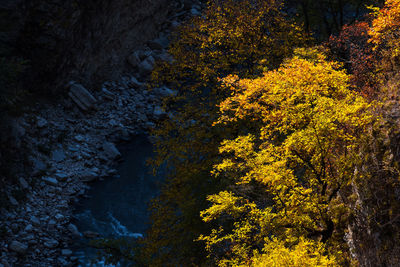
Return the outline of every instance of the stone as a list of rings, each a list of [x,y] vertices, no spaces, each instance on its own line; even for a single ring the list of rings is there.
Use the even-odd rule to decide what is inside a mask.
[[[64,216],[61,214],[56,214],[55,217],[56,220],[60,221],[64,219]]]
[[[23,177],[20,177],[19,180],[20,186],[21,184],[22,189],[27,189],[29,188],[29,184],[27,182]]]
[[[40,220],[36,217],[34,216],[33,215],[30,219],[31,223],[36,226],[40,226],[41,224]]]
[[[115,169],[109,169],[107,172],[107,174],[111,176],[116,174],[119,172]]]
[[[57,161],[55,162],[60,162],[64,160],[65,160],[66,156],[64,151],[61,149],[57,149],[52,152],[52,160]]]
[[[70,87],[70,90],[68,94],[71,98],[77,105],[78,107],[84,111],[86,111],[92,108],[93,108],[97,101],[95,97],[82,85],[73,81],[69,83]]]
[[[77,237],[81,237],[81,233],[79,232],[77,227],[73,224],[69,224],[68,227],[68,229],[72,235]]]
[[[45,247],[52,249],[52,248],[56,248],[59,244],[60,243],[56,240],[54,239],[51,239],[47,240],[47,241],[43,243]]]
[[[198,9],[194,8],[193,7],[190,11],[190,13],[194,16],[200,16],[201,14],[201,13]]]
[[[154,50],[162,50],[163,48],[162,44],[156,39],[154,40],[152,40],[147,43],[147,44],[149,47],[150,48]]]
[[[46,164],[42,161],[39,159],[35,158],[32,160],[33,166],[33,175],[36,175],[46,170],[47,168]]]
[[[136,78],[132,76],[130,79],[129,83],[130,85],[131,86],[135,88],[139,88],[143,86],[143,83],[139,82]]]
[[[10,204],[14,206],[18,206],[19,204],[17,200],[12,196],[9,195],[8,197]]]
[[[28,224],[25,228],[24,231],[26,232],[30,232],[34,229],[33,228],[32,224]]]
[[[81,135],[76,135],[74,138],[75,140],[79,142],[83,142],[85,139],[85,137]]]
[[[83,233],[83,234],[85,237],[90,239],[100,237],[100,234],[96,232],[90,231],[86,231],[84,232]]]
[[[145,75],[147,75],[151,73],[154,67],[155,60],[154,59],[152,56],[149,56],[138,65],[139,70],[140,74]]]
[[[164,86],[162,87],[161,87],[153,89],[156,94],[158,94],[163,97],[176,96],[178,92],[175,90],[173,90],[165,86]]]
[[[61,252],[62,256],[66,256],[67,257],[71,256],[73,252],[69,249],[62,249]]]
[[[92,171],[88,170],[85,170],[80,173],[81,179],[81,181],[86,182],[93,182],[97,180],[98,178],[98,174]]]
[[[28,249],[28,245],[22,243],[17,241],[12,241],[10,245],[9,244],[9,249],[12,251],[16,252],[20,254],[24,254],[27,250]]]
[[[139,56],[139,55],[138,51],[136,51],[133,53],[129,56],[128,56],[127,60],[132,67],[136,68],[140,64],[141,60]]]
[[[38,128],[43,128],[48,124],[47,120],[41,117],[37,117],[37,124]]]
[[[121,157],[121,154],[113,143],[108,142],[104,142],[102,147],[107,157],[111,159],[115,159]]]
[[[53,186],[57,186],[58,184],[58,183],[57,179],[49,177],[43,177],[42,180],[46,183]]]
[[[166,116],[166,112],[159,106],[157,106],[154,108],[153,115],[157,118],[161,118],[162,116]]]
[[[54,174],[54,175],[58,181],[66,181],[69,176],[68,174],[62,172],[58,172]]]

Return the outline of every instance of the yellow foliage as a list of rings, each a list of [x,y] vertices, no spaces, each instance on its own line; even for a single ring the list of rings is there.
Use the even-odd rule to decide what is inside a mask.
[[[354,167],[359,157],[354,151],[358,140],[372,120],[370,106],[365,99],[349,88],[347,75],[337,63],[328,61],[317,49],[303,50],[295,51],[296,56],[282,64],[279,69],[267,72],[261,78],[251,79],[238,79],[237,75],[225,78],[226,88],[231,90],[232,95],[220,104],[221,115],[216,124],[229,128],[232,122],[236,124],[247,123],[253,126],[248,134],[232,140],[223,141],[220,150],[224,158],[222,162],[216,165],[213,172],[218,178],[236,182],[235,186],[230,187],[230,192],[224,192],[208,197],[213,205],[201,213],[205,221],[218,220],[223,226],[226,222],[229,226],[209,237],[202,235],[200,239],[206,241],[207,248],[220,264],[227,262],[239,264],[248,262],[250,255],[257,252],[256,248],[265,243],[266,238],[272,236],[283,242],[290,244],[301,238],[311,238],[325,243],[329,252],[340,262],[346,262],[343,224],[348,215],[348,209],[340,202],[339,193],[348,186],[354,174]],[[226,246],[222,253],[216,253],[222,246]],[[275,260],[270,254],[263,259]]]
[[[385,5],[382,9],[374,8],[375,17],[372,23],[372,26],[369,32],[370,36],[370,42],[375,45],[374,49],[378,51],[384,59],[389,60],[391,65],[389,70],[394,70],[392,69],[400,64],[398,58],[400,54],[400,12],[400,0],[386,0]]]
[[[308,240],[300,239],[299,243],[290,248],[286,247],[283,243],[278,240],[271,240],[265,246],[261,255],[257,255],[252,258],[251,267],[263,267],[267,266],[272,267],[316,267],[339,266],[332,257],[330,258],[324,254],[324,250],[322,244]]]

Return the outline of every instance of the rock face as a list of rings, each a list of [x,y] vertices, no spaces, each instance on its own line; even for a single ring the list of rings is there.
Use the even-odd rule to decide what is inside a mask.
[[[80,84],[74,83],[76,82],[71,82],[70,85],[70,89],[69,93],[68,93],[71,98],[82,110],[86,111],[92,108],[97,101],[89,91]]]
[[[28,84],[33,86],[37,85],[39,90],[53,91],[63,86],[71,79],[81,78],[78,82],[85,81],[85,86],[91,87],[110,79],[116,79],[118,74],[124,69],[127,56],[136,48],[153,39],[178,1],[174,0],[80,0],[13,0],[11,1],[0,1],[0,9],[10,16],[0,17],[0,23],[5,23],[12,26],[3,41],[11,44],[11,48],[16,46],[23,57],[31,62],[32,67],[31,71],[35,73]],[[4,39],[2,34],[0,39]]]

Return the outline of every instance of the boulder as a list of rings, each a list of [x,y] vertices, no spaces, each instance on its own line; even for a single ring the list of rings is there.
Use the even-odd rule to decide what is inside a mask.
[[[59,244],[60,243],[56,240],[54,239],[51,239],[47,240],[45,243],[44,241],[44,246],[51,249],[54,248],[56,248]]]
[[[68,229],[73,236],[80,237],[81,235],[81,233],[79,232],[77,227],[73,224],[69,224],[68,227]]]
[[[151,73],[154,67],[155,61],[153,57],[151,56],[149,56],[138,65],[139,71],[141,75],[147,75]]]
[[[22,189],[27,189],[29,188],[29,184],[27,182],[23,177],[20,177],[19,180],[20,186],[21,184]]]
[[[42,128],[46,126],[48,124],[47,120],[41,117],[37,117],[37,124],[38,128]]]
[[[130,65],[135,68],[138,67],[138,66],[140,63],[141,62],[138,51],[136,51],[130,55],[127,59]]]
[[[108,142],[104,142],[102,147],[107,157],[111,159],[115,159],[121,157],[121,154],[113,143]]]
[[[65,160],[66,156],[64,151],[61,149],[57,149],[52,152],[52,160],[57,161],[55,162],[60,162],[64,160]]]
[[[9,195],[8,197],[10,204],[14,206],[18,206],[20,204],[18,202],[13,196]]]
[[[71,250],[67,249],[62,249],[61,252],[62,256],[66,256],[67,257],[71,256],[73,252]]]
[[[157,88],[155,88],[153,89],[155,93],[163,97],[176,96],[178,92],[169,88],[165,86]]]
[[[42,179],[45,183],[53,186],[57,186],[58,184],[58,183],[57,179],[49,177],[43,177]]]
[[[28,245],[22,243],[17,241],[12,241],[10,245],[9,244],[9,249],[12,251],[16,252],[20,254],[24,254],[27,250],[28,249]]]
[[[131,77],[129,83],[129,85],[135,88],[139,88],[143,86],[144,85],[143,83],[138,81],[135,77]]]
[[[82,233],[84,234],[83,235],[87,238],[91,239],[100,237],[100,234],[96,232],[90,231],[86,231]]]
[[[82,171],[80,175],[81,175],[81,181],[86,182],[93,182],[97,180],[98,178],[98,174],[94,172],[89,170],[84,170],[86,171]]]
[[[167,115],[165,111],[159,106],[156,106],[154,109],[153,113],[154,117],[158,119],[164,117],[162,116],[166,116]]]
[[[40,159],[34,158],[33,160],[32,158],[33,171],[33,175],[36,175],[46,170],[47,168],[46,164],[42,161]]]
[[[54,174],[54,175],[58,181],[66,181],[69,176],[68,174],[62,172],[58,172]]]
[[[76,103],[78,107],[84,111],[91,110],[89,109],[93,108],[97,101],[91,93],[84,87],[80,84],[74,82],[70,82],[70,90],[68,95],[70,96],[72,100]]]

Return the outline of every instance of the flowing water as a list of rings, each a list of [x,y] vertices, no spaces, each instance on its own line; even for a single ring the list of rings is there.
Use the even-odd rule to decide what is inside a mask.
[[[147,205],[151,198],[155,197],[159,191],[159,184],[163,178],[163,172],[159,172],[156,177],[151,174],[151,168],[146,165],[146,160],[153,155],[152,145],[145,136],[138,136],[131,143],[120,148],[124,161],[117,166],[118,174],[103,181],[93,184],[88,193],[89,198],[81,201],[78,206],[75,214],[76,220],[75,222],[80,232],[89,231],[97,232],[104,237],[133,237],[135,238],[143,236],[147,226],[148,214]],[[79,257],[81,266],[104,266],[103,262],[99,262],[95,265],[90,265],[90,261],[96,257],[96,250],[89,247],[85,239],[76,241],[78,245],[74,253]]]

